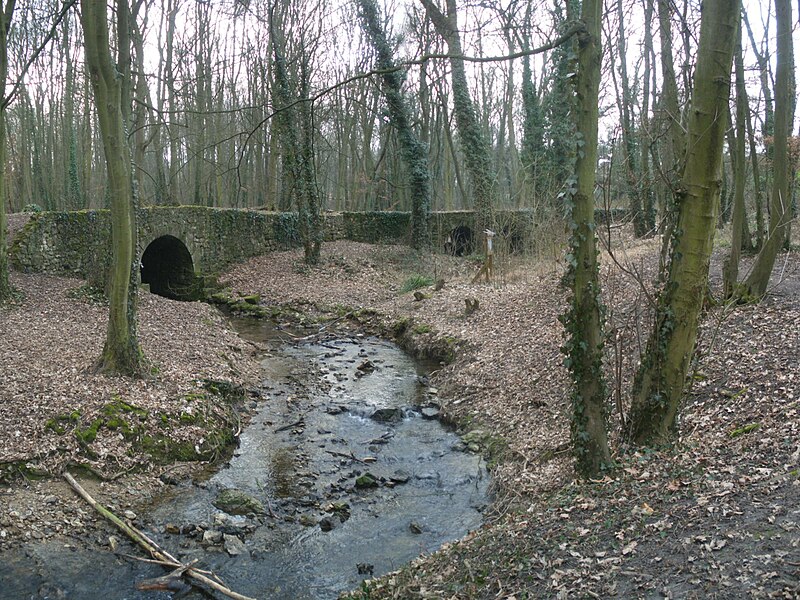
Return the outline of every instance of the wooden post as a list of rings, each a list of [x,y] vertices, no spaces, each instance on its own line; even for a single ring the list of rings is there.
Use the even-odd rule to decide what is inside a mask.
[[[486,255],[486,259],[477,274],[473,278],[472,283],[478,282],[482,275],[485,276],[486,282],[490,282],[493,271],[493,238],[495,234],[492,230],[486,229],[484,232],[485,236],[484,245]]]

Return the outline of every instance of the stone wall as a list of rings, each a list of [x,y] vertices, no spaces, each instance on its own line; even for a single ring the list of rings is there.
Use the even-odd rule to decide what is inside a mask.
[[[153,240],[165,235],[170,235],[181,240],[192,255],[195,271],[200,274],[217,273],[229,265],[263,253],[291,247],[298,243],[296,216],[289,214],[188,206],[184,207],[153,207],[139,210],[137,215],[139,232],[139,256]],[[25,272],[41,272],[72,275],[92,279],[95,274],[102,276],[110,262],[110,213],[106,210],[66,212],[43,212],[33,215],[27,225],[16,237],[11,248],[11,263],[15,269]]]
[[[192,256],[195,272],[202,275],[218,273],[230,265],[264,253],[299,246],[296,214],[254,210],[219,209],[195,206],[176,207],[151,207],[138,210],[139,244],[139,257],[153,240],[165,235],[174,236],[182,241]],[[110,260],[110,214],[106,209],[68,212],[43,212],[33,215],[27,225],[15,238],[11,248],[11,263],[15,269],[25,272],[41,272],[82,277],[98,282],[105,272]],[[408,243],[410,227],[410,212],[325,213],[325,241],[345,239],[371,243]],[[535,237],[535,219],[531,210],[496,211],[498,244],[505,243],[523,248]],[[469,229],[476,245],[468,250],[473,252],[483,238],[474,229],[473,211],[434,212],[431,216],[431,238],[433,250],[444,251],[452,233],[459,228]]]
[[[230,265],[264,253],[298,246],[300,242],[296,214],[249,210],[221,209],[192,206],[176,207],[153,207],[141,209],[137,212],[140,256],[152,241],[164,235],[170,235],[181,240],[192,255],[195,271],[199,274],[216,274]],[[12,267],[23,272],[41,272],[93,279],[95,275],[102,278],[110,262],[110,213],[106,209],[64,212],[43,212],[32,215],[28,223],[15,238],[10,251]],[[405,243],[411,219],[409,213],[377,213],[326,213],[325,218],[325,235],[327,242],[342,239],[375,243]]]

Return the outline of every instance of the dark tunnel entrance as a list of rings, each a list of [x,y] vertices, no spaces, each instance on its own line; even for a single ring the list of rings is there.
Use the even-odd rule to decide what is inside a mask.
[[[182,241],[176,237],[165,235],[154,240],[146,247],[141,259],[141,278],[142,284],[147,284],[152,293],[172,299],[189,301],[198,299],[202,289],[199,278],[195,277],[193,261],[190,253]]]
[[[453,256],[466,256],[474,251],[473,231],[468,227],[463,225],[459,225],[450,231],[444,246],[445,252]]]

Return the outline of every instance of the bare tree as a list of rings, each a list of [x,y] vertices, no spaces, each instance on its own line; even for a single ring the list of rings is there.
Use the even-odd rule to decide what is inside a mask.
[[[792,123],[795,87],[792,34],[792,13],[790,0],[775,0],[777,27],[777,47],[775,89],[774,134],[772,149],[773,178],[772,195],[770,205],[770,225],[768,235],[750,274],[744,282],[747,294],[758,299],[765,294],[777,254],[783,245],[786,237],[791,216],[788,144]]]
[[[632,440],[641,444],[656,444],[670,441],[695,345],[699,315],[705,293],[719,201],[722,151],[727,122],[732,57],[740,4],[738,0],[705,0],[702,15],[698,54],[692,97],[692,109],[688,125],[686,161],[676,201],[678,208],[678,223],[674,231],[667,277],[659,297],[653,328],[634,383],[629,435]]]
[[[401,88],[402,84],[402,75],[400,69],[395,66],[386,34],[381,25],[375,0],[359,0],[360,14],[363,27],[377,55],[377,67],[381,72],[383,94],[387,103],[391,121],[396,131],[401,149],[401,155],[409,173],[412,201],[412,246],[418,249],[426,247],[429,243],[428,222],[430,210],[431,194],[430,177],[428,167],[427,148],[419,139],[412,127],[411,110]]]
[[[430,0],[420,0],[437,32],[447,43],[450,58],[452,91],[455,116],[466,164],[472,179],[475,197],[476,227],[479,231],[492,226],[494,221],[493,212],[497,203],[495,185],[496,175],[493,168],[489,145],[479,123],[468,85],[464,64],[460,33],[457,22],[457,8],[455,0],[446,0],[446,15]]]
[[[128,53],[130,41],[128,26],[129,10],[126,0],[116,0],[117,37],[122,65],[116,66],[111,58],[106,3],[89,0],[81,0],[81,16],[85,40],[86,61],[95,99],[106,160],[111,201],[112,241],[112,264],[109,284],[110,292],[109,320],[105,344],[98,366],[100,371],[112,374],[141,375],[144,370],[144,360],[137,336],[137,300],[138,262],[135,198],[131,169],[131,159],[125,125],[125,87],[119,73],[125,73],[126,47]]]

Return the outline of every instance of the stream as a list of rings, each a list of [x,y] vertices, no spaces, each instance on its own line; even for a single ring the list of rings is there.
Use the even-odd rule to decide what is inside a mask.
[[[359,586],[361,581],[394,570],[421,554],[434,551],[447,541],[458,539],[481,524],[490,479],[480,455],[468,452],[462,440],[438,421],[437,391],[426,384],[431,365],[416,363],[392,343],[359,334],[291,344],[277,339],[273,322],[233,318],[232,323],[242,336],[262,348],[262,398],[231,459],[204,479],[179,483],[140,516],[140,527],[184,562],[195,560],[215,573],[234,591],[261,599],[330,599]],[[170,592],[136,592],[132,583],[165,574],[161,568],[108,556],[100,557],[78,549],[66,552],[50,542],[27,549],[41,569],[12,578],[21,595],[5,596],[10,578],[0,575],[0,597],[108,599],[171,598]],[[42,593],[50,576],[58,578],[58,593]],[[57,571],[92,572],[93,577],[62,577]],[[185,599],[206,597],[199,591],[183,590]],[[14,557],[5,568],[15,570]]]

